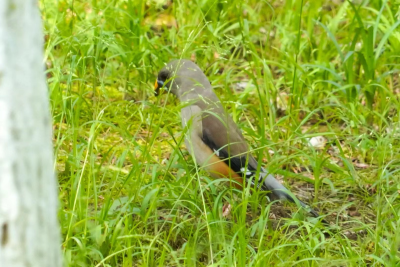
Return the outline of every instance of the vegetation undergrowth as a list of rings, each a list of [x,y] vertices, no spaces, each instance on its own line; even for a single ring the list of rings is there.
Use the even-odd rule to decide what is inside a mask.
[[[395,1],[312,1],[200,0],[196,1],[146,0],[125,0],[59,1],[40,0],[45,33],[45,58],[54,128],[55,166],[58,173],[61,205],[59,215],[62,230],[64,259],[68,266],[399,266],[400,258],[400,186],[399,57],[400,53],[399,6]],[[184,147],[178,102],[171,96],[154,97],[153,86],[158,70],[172,58],[191,58],[206,72],[216,92],[241,128],[259,162],[280,178],[294,193],[317,209],[332,226],[328,228],[289,203],[270,203],[263,194],[248,187],[242,190],[230,188],[225,179],[213,180],[194,164]],[[222,206],[229,202],[233,208],[228,218],[222,217]]]

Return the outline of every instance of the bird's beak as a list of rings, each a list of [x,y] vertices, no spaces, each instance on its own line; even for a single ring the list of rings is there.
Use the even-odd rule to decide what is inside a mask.
[[[157,80],[155,81],[154,90],[155,90],[154,93],[157,97],[158,96],[160,91],[160,88],[162,88],[164,84],[162,81]]]

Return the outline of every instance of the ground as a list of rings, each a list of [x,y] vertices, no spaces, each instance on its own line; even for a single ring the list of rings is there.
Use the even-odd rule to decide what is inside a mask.
[[[400,41],[398,4],[387,1],[216,1],[135,1],[92,1],[40,0],[45,34],[45,57],[53,122],[55,155],[61,201],[59,216],[62,231],[64,259],[69,266],[368,266],[396,266],[400,260],[399,144],[399,65]],[[205,71],[218,95],[242,130],[257,159],[298,196],[320,212],[330,225],[324,225],[291,203],[270,203],[264,194],[248,187],[240,191],[227,186],[226,180],[213,180],[193,163],[184,146],[179,114],[180,104],[173,96],[154,97],[153,87],[157,72],[172,58],[192,59]],[[232,207],[230,215],[223,217],[222,208],[228,202]]]

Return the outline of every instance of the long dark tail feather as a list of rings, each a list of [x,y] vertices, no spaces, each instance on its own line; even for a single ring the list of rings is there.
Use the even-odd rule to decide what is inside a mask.
[[[259,183],[261,184],[261,188],[266,191],[270,191],[273,199],[287,200],[294,203],[298,202],[304,209],[312,215],[317,218],[320,217],[319,213],[311,208],[310,206],[300,200],[296,197],[284,186],[272,175],[267,172],[263,169],[261,171]],[[328,224],[328,222],[324,220],[322,220],[323,223]]]

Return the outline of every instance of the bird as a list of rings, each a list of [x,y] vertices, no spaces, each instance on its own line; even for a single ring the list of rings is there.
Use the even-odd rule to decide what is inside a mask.
[[[213,90],[209,80],[199,66],[187,59],[175,59],[166,64],[159,72],[154,87],[156,97],[163,92],[175,95],[183,105],[181,112],[182,127],[187,130],[185,138],[185,145],[190,155],[195,159],[195,163],[202,167],[212,178],[229,178],[235,180],[235,186],[240,188],[249,182],[267,192],[268,197],[273,200],[286,200],[297,203],[314,217],[321,217],[316,211],[299,199],[283,185],[265,168],[261,167],[257,178],[258,162],[253,156],[241,131],[230,115],[224,108],[220,100]]]

